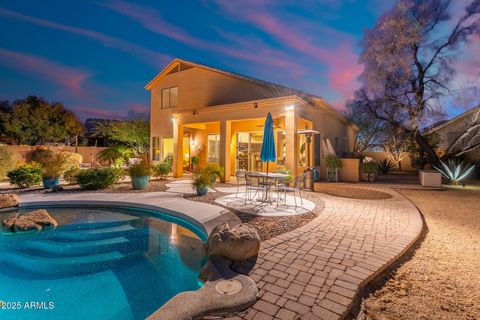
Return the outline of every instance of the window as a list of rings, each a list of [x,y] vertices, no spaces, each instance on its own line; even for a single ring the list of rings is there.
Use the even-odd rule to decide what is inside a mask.
[[[158,137],[152,137],[152,160],[155,161],[159,161],[160,159],[160,138]]]
[[[208,134],[207,138],[208,154],[208,162],[211,163],[219,163],[220,149],[220,135],[218,134]]]
[[[172,88],[163,89],[162,92],[162,109],[176,107],[178,102],[178,87],[170,87]]]

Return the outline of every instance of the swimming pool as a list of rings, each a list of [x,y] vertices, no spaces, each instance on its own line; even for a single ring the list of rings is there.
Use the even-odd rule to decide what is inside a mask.
[[[199,289],[198,275],[202,265],[202,244],[206,237],[204,232],[189,222],[158,212],[127,208],[92,208],[83,207],[51,207],[45,208],[59,223],[59,227],[38,232],[10,233],[0,228],[0,302],[0,319],[144,319],[179,292]],[[34,210],[30,208],[0,212],[0,220],[20,212]]]

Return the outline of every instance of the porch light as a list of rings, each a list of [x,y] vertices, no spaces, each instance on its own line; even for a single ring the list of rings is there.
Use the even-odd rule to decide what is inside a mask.
[[[285,107],[285,111],[293,111],[294,109],[294,105],[289,105]]]
[[[172,116],[171,120],[174,124],[176,121],[178,119],[174,116]]]

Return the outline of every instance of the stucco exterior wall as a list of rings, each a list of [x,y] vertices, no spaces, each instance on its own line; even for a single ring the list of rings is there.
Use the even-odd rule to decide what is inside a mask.
[[[75,151],[75,147],[69,146],[60,147],[54,146],[23,146],[9,145],[1,146],[0,144],[0,148],[4,149],[10,152],[14,155],[15,159],[21,162],[27,162],[31,160],[31,152],[38,149],[46,149],[51,150],[55,152],[75,152],[81,154],[83,158],[83,163],[90,163],[94,161],[97,153],[106,148],[100,147],[89,147],[79,146]]]

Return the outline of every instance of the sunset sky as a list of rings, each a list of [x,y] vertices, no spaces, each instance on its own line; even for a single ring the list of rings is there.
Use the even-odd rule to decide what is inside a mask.
[[[82,1],[24,0],[20,1],[0,1],[0,99],[15,99],[37,94],[51,101],[61,101],[81,117],[123,117],[129,110],[148,111],[149,95],[144,87],[172,58],[177,57],[202,63],[284,85],[322,96],[338,109],[343,109],[345,101],[359,85],[357,78],[363,67],[358,64],[359,44],[365,28],[373,27],[379,16],[393,5],[393,1],[378,0],[340,1],[330,0],[310,1],[227,1],[159,1],[127,2],[122,0],[102,1]],[[477,42],[462,57],[458,67],[459,73],[454,80],[458,87],[480,79],[478,63],[470,65],[476,52],[480,53],[480,46]],[[460,112],[454,105],[463,104],[468,107],[471,102],[448,102],[448,112],[451,116]]]

